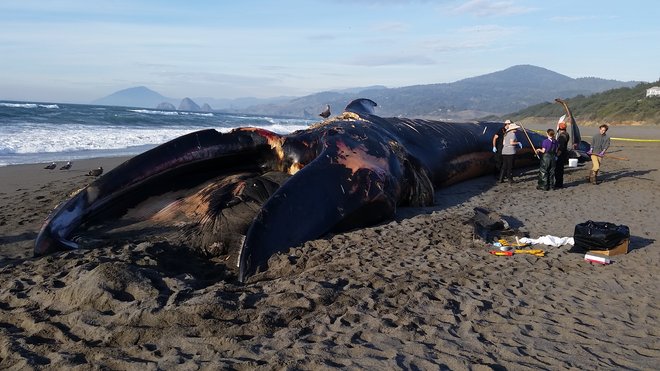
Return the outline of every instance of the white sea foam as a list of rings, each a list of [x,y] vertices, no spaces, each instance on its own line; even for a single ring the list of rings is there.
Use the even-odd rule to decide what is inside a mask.
[[[37,104],[29,103],[10,103],[0,102],[0,106],[14,108],[37,108],[38,106]]]
[[[175,111],[165,111],[157,110],[137,109],[131,109],[130,112],[132,112],[144,114],[157,115],[161,115],[174,116],[179,115],[179,112]]]
[[[6,116],[0,123],[0,165],[17,164],[96,157],[129,156],[137,154],[185,134],[207,128],[213,128],[221,132],[227,132],[237,127],[248,126],[262,128],[280,134],[287,134],[297,130],[306,129],[313,121],[301,119],[277,119],[266,117],[145,109],[129,109],[116,107],[80,106],[34,103],[0,102],[0,108]],[[58,110],[54,115],[51,110]]]
[[[38,124],[26,124],[19,127],[14,127],[9,130],[0,130],[0,156],[28,156],[42,154],[68,153],[86,151],[95,156],[94,152],[107,151],[119,151],[123,154],[137,154],[126,149],[148,146],[154,146],[168,141],[201,128],[181,127],[136,127],[114,126],[88,126],[76,124],[58,125]],[[294,131],[307,128],[307,125],[285,125],[276,123],[271,125],[253,125],[280,134],[287,134]],[[216,127],[217,131],[224,132],[232,131],[231,127]],[[7,164],[0,159],[0,166]]]
[[[196,112],[180,111],[181,114],[184,115],[200,116],[205,117],[212,117],[214,116],[213,113],[202,113]]]
[[[186,115],[198,116],[207,117],[214,117],[213,113],[201,113],[197,112],[179,111],[165,111],[159,110],[137,109],[132,109],[128,111],[137,113],[153,115],[165,115],[169,116]]]
[[[65,125],[57,127],[49,125],[44,125],[37,127],[28,127],[8,133],[4,132],[0,133],[0,155],[13,154],[48,153],[80,151],[87,150],[87,151],[129,148],[135,146],[159,144],[190,132],[190,129],[172,129],[160,128],[152,129],[117,127],[96,127],[83,130],[77,125]]]
[[[27,108],[31,109],[40,107],[43,108],[53,109],[57,109],[60,107],[56,104],[46,104],[24,103],[18,103],[0,102],[0,106],[4,107],[17,108]]]

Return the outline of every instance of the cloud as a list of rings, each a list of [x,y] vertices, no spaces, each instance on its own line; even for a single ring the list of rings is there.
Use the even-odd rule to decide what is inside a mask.
[[[168,91],[170,95],[210,96],[215,98],[248,96],[263,97],[282,95],[284,91],[288,94],[298,93],[295,88],[286,87],[283,80],[275,76],[230,74],[213,72],[163,71],[155,71],[148,75],[145,75],[140,84],[156,88],[160,91]],[[132,84],[136,84],[134,79]]]
[[[357,4],[364,4],[373,6],[388,5],[407,5],[417,3],[432,3],[432,0],[335,0],[340,3]]]
[[[333,41],[338,39],[338,37],[336,34],[324,33],[320,33],[318,34],[314,34],[307,37],[307,39],[313,41],[313,42],[324,41]]]
[[[482,17],[492,17],[514,15],[527,13],[533,11],[534,9],[516,5],[514,0],[503,0],[499,1],[487,0],[470,0],[454,8],[453,7],[452,12],[460,14],[466,13]]]
[[[374,25],[373,30],[376,32],[392,33],[397,32],[402,32],[407,31],[409,27],[407,24],[400,22],[390,22],[386,23],[383,23]]]
[[[550,18],[552,21],[566,23],[580,22],[592,20],[610,20],[618,18],[614,16],[606,16],[588,15],[576,16],[555,16]]]
[[[163,77],[178,82],[183,82],[204,85],[256,85],[273,84],[280,83],[279,79],[254,76],[249,76],[234,74],[228,74],[208,72],[154,72],[153,75]]]
[[[453,52],[465,50],[475,50],[487,48],[496,44],[500,41],[517,32],[517,28],[509,28],[496,25],[475,25],[475,26],[458,29],[447,35],[426,40],[422,42],[422,47],[435,52]]]
[[[360,66],[367,66],[371,67],[380,66],[413,65],[417,65],[419,66],[436,64],[436,61],[426,56],[420,55],[390,54],[392,55],[367,55],[354,58],[349,64]]]

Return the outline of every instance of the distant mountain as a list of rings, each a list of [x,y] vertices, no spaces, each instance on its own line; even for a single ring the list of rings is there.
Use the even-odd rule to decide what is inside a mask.
[[[580,95],[586,96],[612,89],[623,87],[632,87],[639,83],[635,81],[624,82],[593,77],[573,78],[539,67],[530,65],[518,65],[503,70],[450,83],[419,85],[394,88],[388,88],[379,85],[362,88],[354,88],[321,92],[301,97],[294,97],[217,99],[206,97],[188,99],[212,106],[217,111],[315,118],[329,104],[333,113],[338,113],[352,100],[358,98],[369,98],[379,103],[376,112],[383,116],[400,116],[430,118],[468,120],[493,115],[500,115],[543,102],[551,101],[557,97],[568,98]],[[93,102],[94,104],[117,105],[153,108],[164,102],[180,106],[179,99],[167,98],[143,86],[122,90]]]
[[[99,99],[92,101],[91,104],[102,105],[135,107],[156,108],[160,103],[167,102],[173,104],[177,102],[177,99],[168,98],[144,86],[140,86],[121,90]]]
[[[157,108],[160,104],[165,103],[171,104],[176,108],[182,99],[165,97],[158,93],[144,86],[141,86],[120,90],[105,97],[89,102],[92,104],[118,106],[153,108]],[[245,112],[245,108],[251,106],[286,102],[296,97],[282,96],[271,98],[262,98],[246,97],[230,99],[220,99],[208,97],[199,97],[187,98],[197,102],[202,102],[219,110],[228,110],[241,112]]]
[[[393,88],[376,87],[351,93],[333,92],[322,92],[294,99],[284,103],[249,107],[248,112],[260,114],[313,117],[329,103],[333,112],[340,112],[351,99],[362,97],[372,99],[378,103],[377,114],[385,116],[400,116],[454,119],[471,119],[493,114],[501,114],[518,110],[540,102],[549,101],[557,97],[572,97],[580,94],[587,95],[615,88],[633,86],[639,82],[625,82],[601,79],[591,77],[575,79],[543,68],[529,65],[518,65],[494,73],[468,78],[452,83],[421,85]]]

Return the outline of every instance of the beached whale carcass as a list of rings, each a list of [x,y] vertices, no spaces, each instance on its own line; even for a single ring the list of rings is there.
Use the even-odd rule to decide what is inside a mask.
[[[132,158],[99,178],[60,206],[48,217],[36,239],[34,253],[38,256],[61,249],[77,248],[76,236],[90,228],[120,220],[118,231],[131,223],[141,226],[132,230],[153,234],[180,235],[191,248],[209,254],[232,254],[237,264],[238,280],[244,281],[258,270],[265,268],[270,256],[331,232],[367,226],[390,219],[399,206],[433,205],[434,189],[493,171],[492,137],[503,124],[492,122],[470,123],[451,123],[426,120],[378,117],[374,111],[375,103],[367,98],[350,102],[343,113],[303,130],[283,135],[256,128],[239,128],[225,134],[212,130],[203,130],[185,135]],[[532,162],[533,158],[530,142],[526,141],[516,163]],[[529,131],[529,137],[537,148],[544,137]]]

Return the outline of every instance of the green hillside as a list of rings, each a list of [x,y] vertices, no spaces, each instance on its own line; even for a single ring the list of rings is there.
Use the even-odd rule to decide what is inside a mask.
[[[660,96],[646,97],[646,90],[653,86],[660,86],[660,80],[652,83],[642,83],[630,88],[618,88],[587,96],[579,95],[569,99],[565,99],[580,125],[603,124],[624,124],[660,125]],[[547,102],[532,106],[508,115],[502,116],[516,120],[530,120],[534,122],[533,118],[548,117],[559,117],[564,113],[562,105]]]

